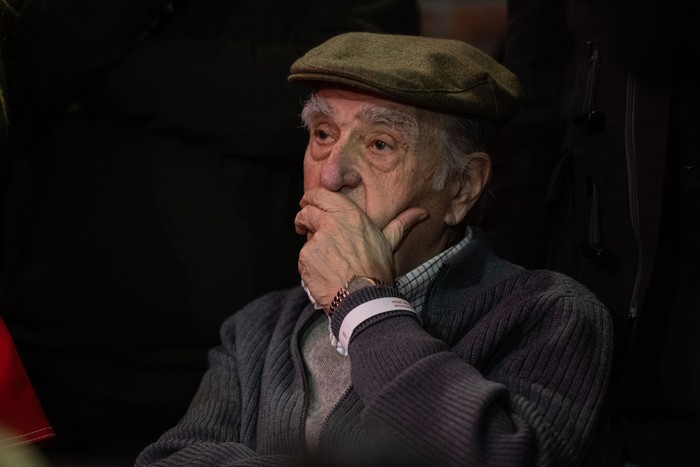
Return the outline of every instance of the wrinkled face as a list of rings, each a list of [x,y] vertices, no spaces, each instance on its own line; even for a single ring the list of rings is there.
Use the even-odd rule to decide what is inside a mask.
[[[419,145],[419,128],[416,109],[367,94],[343,89],[325,88],[318,91],[313,104],[307,106],[303,115],[311,133],[304,161],[304,180],[305,190],[320,186],[331,191],[343,193],[367,213],[368,217],[381,229],[398,214],[410,207],[423,207],[429,211],[431,217],[412,231],[395,255],[398,273],[404,273],[441,251],[447,242],[444,218],[450,207],[449,190],[435,191],[431,186],[438,163],[438,155]]]

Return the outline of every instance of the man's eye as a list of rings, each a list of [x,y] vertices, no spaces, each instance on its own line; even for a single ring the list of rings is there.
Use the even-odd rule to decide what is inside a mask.
[[[385,142],[380,140],[377,140],[373,142],[373,147],[378,150],[380,151],[384,151],[388,149],[389,149],[389,145]]]

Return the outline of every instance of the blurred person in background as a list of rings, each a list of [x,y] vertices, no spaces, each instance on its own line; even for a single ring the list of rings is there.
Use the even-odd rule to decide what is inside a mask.
[[[530,266],[557,270],[578,279],[601,299],[616,318],[617,358],[614,374],[616,416],[626,440],[628,462],[641,465],[698,465],[700,461],[700,294],[700,145],[697,107],[700,102],[700,36],[697,32],[698,4],[653,1],[553,1],[512,0],[508,1],[509,27],[503,62],[518,75],[523,87],[523,108],[517,117],[504,127],[495,155],[494,198],[498,209],[490,212],[490,239],[496,250],[508,259]]]

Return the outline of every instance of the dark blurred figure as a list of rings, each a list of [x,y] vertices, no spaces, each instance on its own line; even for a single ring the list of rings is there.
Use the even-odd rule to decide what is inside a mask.
[[[190,400],[206,367],[206,352],[217,343],[222,319],[264,291],[298,284],[297,255],[300,239],[294,232],[293,221],[302,191],[300,158],[305,146],[305,133],[298,125],[298,108],[304,92],[290,87],[285,80],[290,64],[306,50],[337,33],[354,30],[418,33],[418,10],[413,0],[318,1],[146,0],[17,0],[11,40],[15,82],[13,100],[21,111],[15,118],[14,136],[24,142],[22,152],[14,152],[3,265],[2,310],[58,438],[47,454],[50,460],[72,464],[130,464],[141,449],[178,420]]]
[[[613,399],[627,444],[629,462],[641,465],[700,465],[700,179],[700,114],[698,17],[697,2],[570,0],[509,0],[509,29],[504,61],[519,77],[523,86],[524,104],[518,117],[504,129],[496,157],[502,166],[493,171],[502,176],[494,181],[495,208],[489,214],[492,244],[507,259],[530,266],[551,268],[573,276],[596,293],[617,318],[617,385]]]

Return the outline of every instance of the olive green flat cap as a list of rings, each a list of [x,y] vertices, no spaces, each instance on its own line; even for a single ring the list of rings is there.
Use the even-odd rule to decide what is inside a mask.
[[[464,42],[448,39],[356,32],[351,32],[334,37],[309,51],[292,65],[288,79],[292,83],[314,87],[333,85],[350,87],[414,106],[486,119],[500,125],[514,116],[519,108],[520,85],[514,74],[489,56]]]

